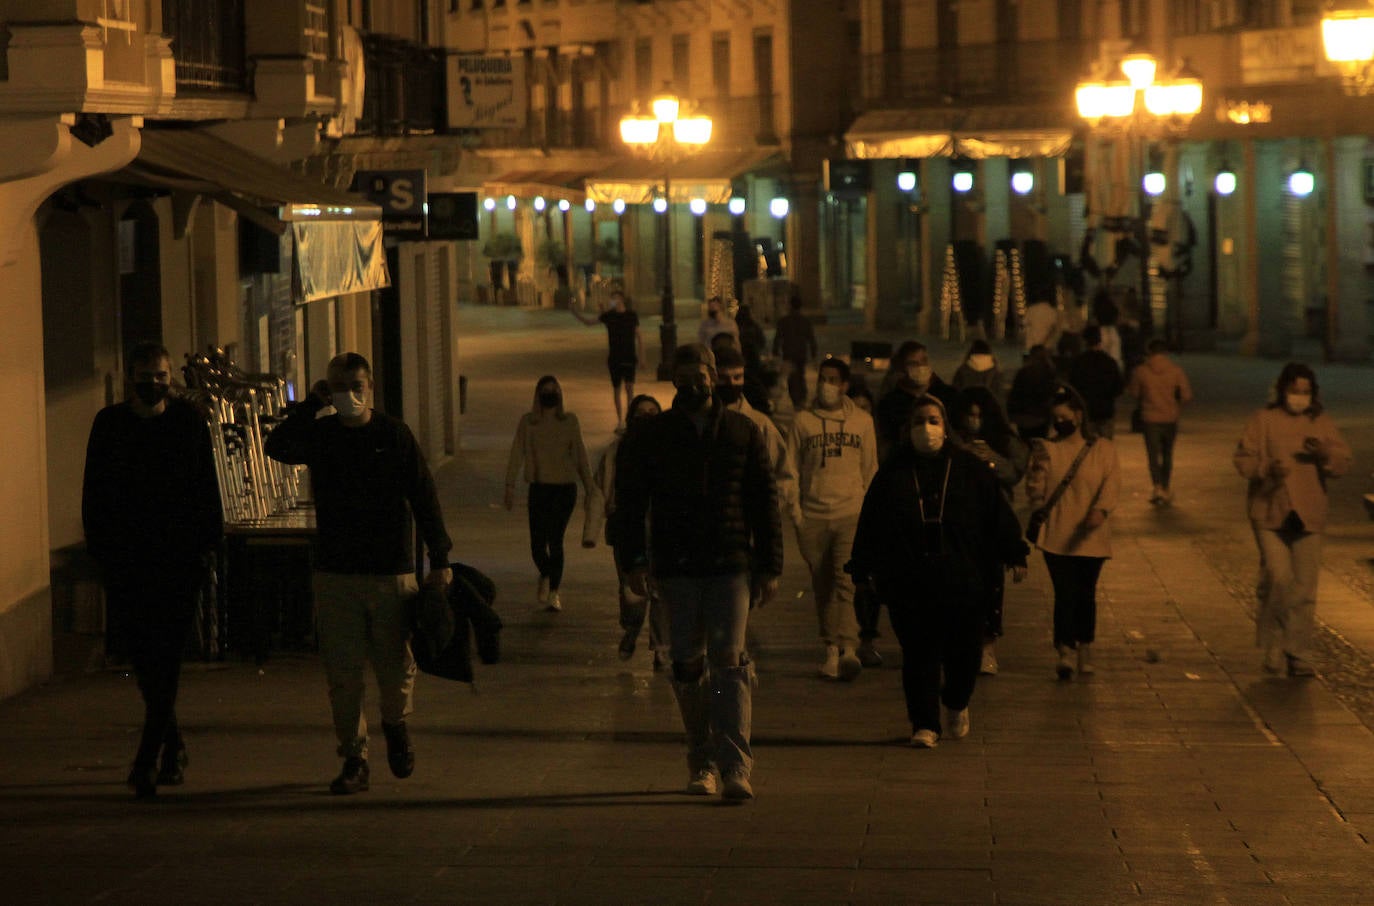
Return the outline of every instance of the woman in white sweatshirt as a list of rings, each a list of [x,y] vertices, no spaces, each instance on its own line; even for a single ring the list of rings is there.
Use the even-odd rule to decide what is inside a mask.
[[[592,487],[591,471],[577,416],[564,410],[561,386],[555,376],[547,375],[537,381],[532,409],[520,419],[509,456],[505,487],[505,505],[508,511],[513,508],[516,483],[522,472],[528,484],[528,514],[532,557],[539,571],[538,598],[550,611],[562,610],[559,592],[564,566],[563,538],[575,507],[579,480],[590,500]]]

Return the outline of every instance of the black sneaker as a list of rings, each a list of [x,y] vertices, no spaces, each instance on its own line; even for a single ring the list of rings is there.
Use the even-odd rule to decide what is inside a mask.
[[[359,757],[350,757],[345,760],[341,774],[331,782],[329,789],[331,793],[338,795],[347,795],[369,790],[370,773],[367,760]]]
[[[415,761],[414,753],[410,741],[406,724],[402,721],[394,725],[383,722],[382,726],[387,744],[387,756],[389,768],[395,777],[403,779],[408,777],[413,773]]]
[[[635,652],[638,634],[638,629],[625,630],[618,647],[618,652],[620,660],[624,661],[632,658]]]
[[[190,763],[186,747],[182,744],[172,749],[164,749],[160,766],[156,778],[157,786],[176,786],[184,784],[184,768]]]
[[[142,768],[135,765],[127,779],[128,785],[134,792],[137,799],[146,799],[154,797],[157,791],[157,779],[158,773],[156,769],[152,767]]]

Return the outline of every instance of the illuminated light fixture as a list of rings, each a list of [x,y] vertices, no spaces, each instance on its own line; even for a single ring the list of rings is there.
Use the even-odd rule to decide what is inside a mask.
[[[1289,192],[1296,197],[1306,197],[1312,194],[1315,188],[1315,176],[1304,164],[1290,174],[1288,181]]]
[[[665,124],[677,121],[679,116],[681,104],[680,99],[669,91],[665,84],[665,90],[652,99],[650,107],[657,122]]]
[[[966,193],[972,190],[974,183],[974,176],[972,172],[965,170],[959,170],[954,173],[952,179],[952,186],[955,192]]]
[[[897,174],[896,181],[898,189],[903,192],[911,192],[915,190],[917,183],[917,178],[915,173],[911,171],[902,171]]]
[[[1033,173],[1026,171],[1017,171],[1012,174],[1011,179],[1011,187],[1013,191],[1020,195],[1028,195],[1033,191],[1035,182]]]
[[[633,116],[625,116],[620,121],[621,138],[626,144],[637,145],[649,145],[657,142],[659,131],[659,121],[653,117]]]
[[[508,210],[514,211],[517,206],[517,200],[514,195],[508,195],[506,199],[506,206]]]
[[[1334,0],[1321,20],[1323,50],[1326,60],[1336,65],[1341,74],[1343,90],[1349,95],[1368,95],[1374,87],[1374,12],[1365,0]]]
[[[1237,185],[1237,181],[1236,174],[1232,171],[1227,166],[1223,166],[1216,175],[1214,181],[1214,188],[1217,195],[1225,197],[1229,196],[1235,192]]]
[[[652,206],[654,211],[659,214],[664,214],[667,210],[669,205],[667,199],[660,196],[653,199]]]
[[[1157,171],[1153,171],[1145,174],[1142,180],[1142,188],[1148,194],[1156,197],[1163,194],[1167,185],[1167,179],[1163,173]]]
[[[626,206],[624,199],[616,198],[612,204],[612,208],[615,214],[620,215],[624,213]]]
[[[694,116],[674,120],[672,124],[674,138],[679,144],[694,145],[704,145],[709,142],[712,134],[713,122],[708,116]]]
[[[567,212],[570,210],[571,204],[567,199],[560,199],[557,204],[558,208],[561,212]]]
[[[1122,72],[1127,78],[1133,91],[1141,91],[1147,89],[1154,81],[1158,66],[1157,62],[1153,56],[1147,53],[1138,52],[1128,54],[1122,58],[1120,66]]]
[[[490,212],[496,208],[496,200],[491,197],[486,197],[483,202],[484,209]]]
[[[591,198],[587,198],[584,203],[584,208],[589,213],[595,212],[596,208],[596,204],[595,200]]]
[[[781,197],[774,197],[769,204],[769,211],[772,216],[778,219],[784,218],[788,215],[790,208],[790,204],[787,198]]]
[[[694,198],[689,201],[689,209],[693,215],[700,216],[704,215],[707,210],[707,202],[701,198]]]
[[[533,200],[533,207],[535,211],[540,212],[544,211],[547,205],[546,199],[542,196],[536,196]]]
[[[744,214],[747,206],[747,201],[742,197],[736,196],[729,199],[728,204],[728,210],[731,215],[736,216],[740,216]]]

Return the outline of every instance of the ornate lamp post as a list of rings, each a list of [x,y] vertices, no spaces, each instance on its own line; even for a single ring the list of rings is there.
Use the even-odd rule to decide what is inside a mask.
[[[1173,139],[1182,134],[1202,107],[1203,93],[1202,82],[1183,65],[1169,79],[1156,79],[1158,63],[1149,53],[1127,53],[1119,62],[1120,78],[1110,73],[1078,83],[1075,96],[1078,112],[1092,129],[1112,144],[1114,177],[1111,195],[1104,206],[1110,229],[1130,232],[1139,241],[1141,258],[1140,289],[1142,305],[1150,302],[1150,273],[1149,234],[1143,216],[1142,188],[1153,196],[1164,195],[1157,207],[1177,207],[1177,189],[1170,175],[1177,171],[1175,143],[1169,140],[1164,174],[1150,173],[1150,186],[1143,186],[1151,142],[1157,138]],[[1170,303],[1167,320],[1172,342],[1180,341],[1180,322]],[[1167,222],[1166,217],[1152,217],[1156,224]]]
[[[677,96],[666,90],[653,98],[650,107],[652,115],[629,114],[619,121],[622,141],[634,151],[661,163],[663,168],[663,200],[669,205],[662,214],[667,218],[663,259],[663,286],[661,298],[661,357],[657,373],[658,380],[669,380],[671,376],[671,363],[677,343],[672,274],[671,172],[674,165],[685,157],[698,151],[710,141],[713,122],[705,115],[681,116],[683,103]]]
[[[1328,8],[1321,21],[1324,54],[1327,60],[1337,65],[1341,73],[1344,91],[1350,95],[1367,95],[1374,89],[1374,7],[1366,0],[1336,0]]]

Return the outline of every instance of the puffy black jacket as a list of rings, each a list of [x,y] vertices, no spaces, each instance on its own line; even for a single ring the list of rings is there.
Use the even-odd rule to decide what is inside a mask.
[[[622,534],[617,548],[627,568],[650,565],[655,576],[717,576],[748,572],[755,575],[780,576],[783,563],[783,546],[776,486],[761,431],[746,415],[724,409],[716,402],[703,432],[699,432],[688,414],[675,407],[643,424],[622,442],[616,481],[617,517]]]

